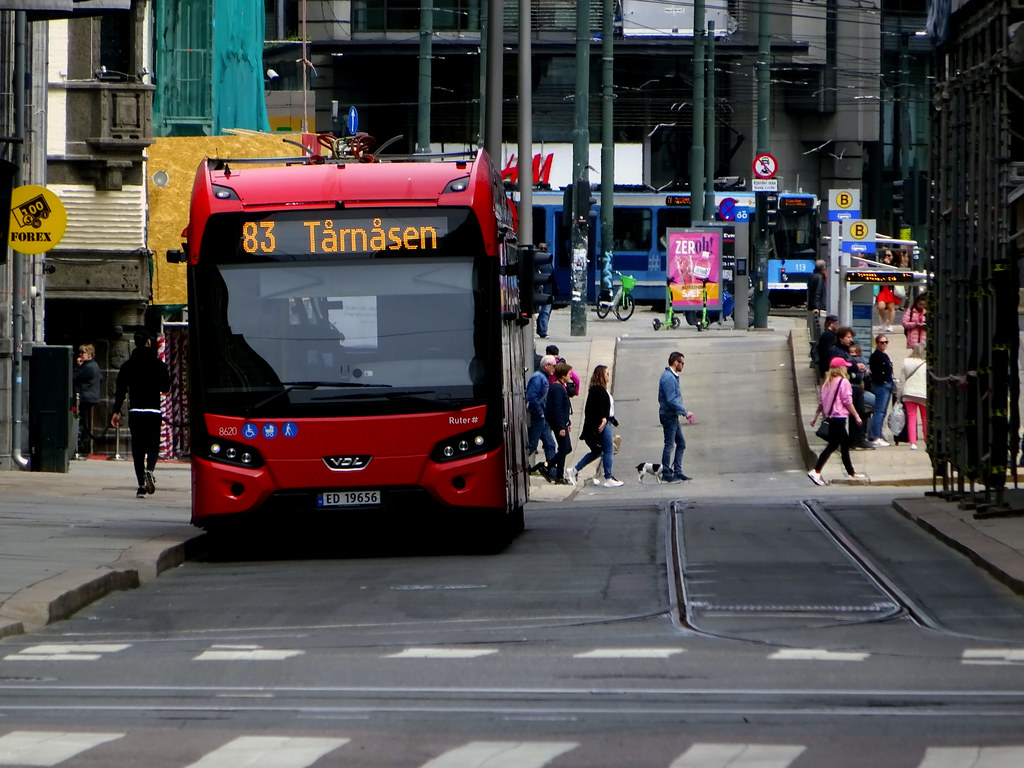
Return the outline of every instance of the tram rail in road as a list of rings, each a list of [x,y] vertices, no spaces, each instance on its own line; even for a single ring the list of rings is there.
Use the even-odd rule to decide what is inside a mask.
[[[676,502],[672,506],[669,562],[674,569],[670,583],[675,589],[679,622],[690,629],[707,634],[746,638],[765,632],[821,628],[847,624],[886,621],[905,616],[930,629],[942,628],[873,561],[816,502],[793,502],[774,505],[704,504],[697,502]]]

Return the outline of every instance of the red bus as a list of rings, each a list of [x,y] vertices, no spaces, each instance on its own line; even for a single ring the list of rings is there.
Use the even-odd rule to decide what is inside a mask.
[[[271,521],[287,524],[368,519],[477,520],[481,533],[506,537],[521,530],[528,491],[525,398],[525,322],[520,311],[514,217],[499,174],[482,150],[473,159],[363,163],[354,157],[263,160],[264,168],[233,160],[206,160],[197,171],[186,232],[192,429],[192,524],[212,531],[229,522]]]

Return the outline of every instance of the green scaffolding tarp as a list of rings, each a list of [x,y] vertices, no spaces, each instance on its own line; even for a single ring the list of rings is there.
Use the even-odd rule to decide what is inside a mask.
[[[264,92],[263,59],[265,20],[262,5],[243,0],[170,0],[156,5],[154,44],[156,60],[156,92],[154,98],[154,132],[160,136],[218,135],[232,128],[269,131]]]

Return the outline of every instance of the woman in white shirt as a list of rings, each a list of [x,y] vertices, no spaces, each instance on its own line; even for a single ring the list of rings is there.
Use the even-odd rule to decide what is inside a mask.
[[[910,355],[903,362],[903,375],[902,398],[906,410],[908,435],[911,450],[917,450],[917,422],[920,415],[922,440],[926,440],[927,420],[926,415],[927,391],[927,365],[925,361],[926,343],[922,342],[915,345]]]

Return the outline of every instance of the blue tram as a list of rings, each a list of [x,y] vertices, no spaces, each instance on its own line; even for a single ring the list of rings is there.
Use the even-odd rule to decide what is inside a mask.
[[[632,294],[637,301],[649,303],[663,302],[665,298],[666,229],[691,227],[690,196],[688,192],[664,193],[616,190],[613,218],[612,270],[632,275],[638,280]],[[780,193],[777,226],[769,269],[769,287],[779,300],[795,298],[798,302],[806,295],[806,280],[813,268],[820,236],[817,198],[813,195]],[[571,295],[571,226],[563,223],[563,191],[535,191],[533,195],[533,232],[535,242],[546,242],[553,257],[556,305],[567,304]],[[596,301],[601,283],[601,254],[604,250],[600,222],[601,210],[598,204],[591,210],[587,279],[587,302]],[[747,222],[754,215],[755,193],[743,191],[715,192],[715,210],[725,212],[735,224]],[[731,282],[734,252],[731,228],[725,231],[723,274],[724,281]],[[797,284],[806,267],[801,293],[796,297]]]

